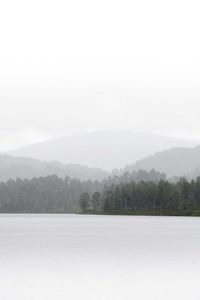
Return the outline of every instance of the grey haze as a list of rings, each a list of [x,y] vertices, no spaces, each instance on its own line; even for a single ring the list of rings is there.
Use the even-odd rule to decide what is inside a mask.
[[[57,161],[68,164],[72,163],[76,163],[89,166],[102,168],[110,171],[115,168],[123,168],[125,165],[134,163],[138,160],[155,153],[155,152],[174,147],[178,147],[191,146],[197,144],[197,142],[171,138],[152,134],[122,130],[99,130],[81,134],[74,134],[55,139],[49,141],[31,145],[17,149],[8,153],[16,156],[29,157],[41,160],[53,161]]]

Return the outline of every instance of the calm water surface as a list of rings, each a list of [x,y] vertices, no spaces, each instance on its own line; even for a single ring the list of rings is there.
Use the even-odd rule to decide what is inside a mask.
[[[88,216],[72,215],[0,215],[0,299],[7,300],[125,300],[200,300],[200,218],[167,217]]]

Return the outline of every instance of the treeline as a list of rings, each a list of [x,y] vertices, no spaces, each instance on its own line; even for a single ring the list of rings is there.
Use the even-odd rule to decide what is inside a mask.
[[[19,179],[15,180],[9,180],[5,183],[0,183],[0,213],[74,213],[78,212],[79,208],[79,202],[80,194],[84,192],[92,193],[93,192],[100,189],[100,183],[96,182],[87,181],[83,182],[77,179],[70,179],[69,177],[65,177],[65,179],[60,178],[55,175],[43,177],[28,180],[27,179],[23,180]]]
[[[122,183],[117,185],[113,185],[109,187],[105,187],[102,193],[96,192],[90,196],[88,193],[84,193],[80,196],[80,200],[79,202],[82,213],[123,214],[135,214],[180,215],[200,215],[200,176],[196,180],[188,181],[183,178],[175,183],[171,183],[165,180],[161,180],[158,182],[149,181],[147,182],[141,181],[137,183],[133,181],[129,183]]]
[[[75,213],[80,212],[79,200],[81,194],[86,193],[91,197],[96,192],[102,194],[104,190],[113,185],[129,183],[133,181],[138,182],[142,180],[146,182],[150,180],[157,182],[166,178],[164,174],[152,170],[151,172],[141,171],[130,173],[126,173],[121,176],[112,176],[100,182],[88,180],[86,181],[81,181],[77,179],[72,179],[67,176],[64,179],[54,175],[44,177],[29,179],[20,179],[14,180],[10,179],[6,183],[2,182],[0,184],[0,213]],[[93,204],[96,212],[97,207]]]

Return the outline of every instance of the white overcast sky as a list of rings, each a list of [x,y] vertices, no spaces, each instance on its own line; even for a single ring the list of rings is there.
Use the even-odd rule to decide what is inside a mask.
[[[163,1],[145,0],[132,1],[103,0],[99,1],[77,0],[64,1],[38,0],[31,1],[7,0],[0,3],[0,150],[7,150],[22,145],[65,134],[100,128],[117,128],[149,131],[183,138],[200,139],[200,40],[199,36],[200,20],[200,1],[181,1],[173,0]]]

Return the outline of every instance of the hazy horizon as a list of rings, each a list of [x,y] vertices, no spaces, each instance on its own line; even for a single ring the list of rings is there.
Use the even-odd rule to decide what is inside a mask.
[[[33,0],[1,0],[0,11],[0,234],[0,293],[2,300],[111,300],[199,300],[200,261],[199,257],[200,245],[200,43],[199,35],[200,21],[200,2],[196,0],[100,0]]]
[[[55,5],[54,1],[40,0],[33,3],[22,0],[17,2],[10,0],[3,3],[0,14],[0,25],[5,29],[1,32],[0,67],[0,152],[62,135],[99,128],[104,129],[125,129],[146,131],[179,138],[200,140],[199,98],[200,94],[199,84],[200,80],[200,42],[198,38],[199,18],[199,3],[193,0],[191,5],[177,0],[164,3],[157,1],[126,1],[122,3],[111,0],[96,3],[89,0],[68,2],[60,0]]]
[[[117,99],[113,96],[117,93],[117,88],[112,90],[109,94],[105,92],[94,91],[94,98],[86,101],[86,94],[90,95],[91,91],[86,89],[81,97],[85,99],[80,100],[76,99],[72,100],[52,100],[52,102],[46,102],[45,97],[41,100],[19,100],[12,96],[9,100],[1,101],[0,151],[8,151],[25,145],[39,142],[70,134],[92,131],[96,129],[105,130],[129,130],[139,132],[145,132],[179,139],[200,141],[199,131],[200,125],[197,108],[199,104],[189,100],[187,104],[181,105],[181,101],[169,100],[140,100],[140,101],[132,99],[121,100],[128,95],[126,91],[121,93],[121,97]],[[59,99],[64,98],[65,92],[59,89],[55,91],[63,95]],[[45,88],[41,93],[51,93],[51,88]],[[33,91],[26,89],[27,99]],[[181,112],[177,107],[181,106]],[[23,93],[23,88],[19,93]],[[55,93],[53,98],[56,99]],[[77,91],[81,93],[81,89]],[[95,97],[99,98],[97,101]]]
[[[170,137],[142,132],[127,130],[91,130],[86,132],[63,136],[59,138],[52,139],[42,142],[24,146],[7,152],[6,153],[15,157],[27,157],[43,161],[56,161],[65,164],[77,164],[94,168],[100,168],[110,172],[115,169],[123,169],[125,166],[134,164],[142,159],[166,150],[180,148],[184,148],[189,149],[200,144],[197,141],[177,139]]]
[[[33,138],[34,139],[25,143],[22,143],[19,145],[8,148],[2,151],[0,148],[0,153],[4,154],[8,154],[13,151],[20,149],[25,148],[32,145],[35,145],[47,142],[59,140],[61,138],[70,137],[75,136],[73,137],[83,136],[89,134],[101,132],[120,132],[125,133],[129,132],[138,135],[149,135],[161,137],[166,138],[172,138],[178,141],[179,140],[183,142],[185,141],[186,143],[185,147],[193,147],[200,144],[200,140],[195,139],[186,137],[187,138],[184,138],[166,134],[162,134],[155,132],[146,131],[142,130],[126,129],[114,128],[116,129],[110,128],[92,128],[94,129],[90,129],[83,131],[78,131],[59,135],[44,137],[39,138],[41,139],[36,140]],[[168,149],[167,147],[166,150]]]

